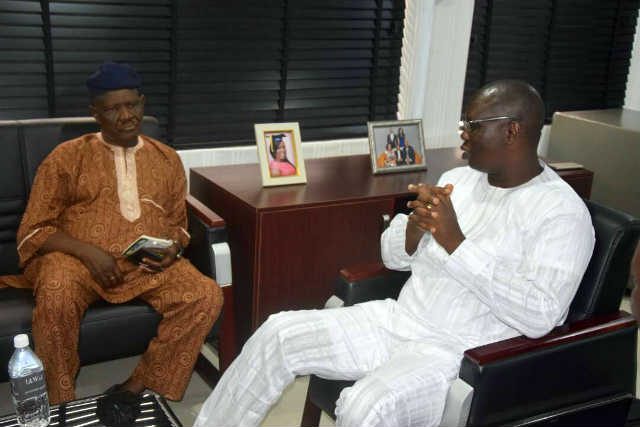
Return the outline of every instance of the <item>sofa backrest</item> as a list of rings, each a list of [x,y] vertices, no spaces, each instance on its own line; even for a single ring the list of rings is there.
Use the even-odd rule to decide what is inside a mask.
[[[593,201],[584,200],[590,212],[595,234],[595,246],[591,259],[578,290],[571,304],[567,321],[572,322],[588,318],[594,315],[614,313],[618,311],[628,280],[632,255],[640,234],[640,221],[632,216],[618,210],[610,208]]]
[[[98,130],[97,124],[92,117],[79,117],[75,118],[59,118],[10,121],[0,121],[0,146],[2,150],[0,156],[0,170],[2,174],[0,180],[0,275],[19,273],[16,245],[16,234],[29,197],[29,191],[40,163],[60,143]],[[156,139],[161,135],[157,120],[152,117],[144,117],[142,125],[142,133]]]

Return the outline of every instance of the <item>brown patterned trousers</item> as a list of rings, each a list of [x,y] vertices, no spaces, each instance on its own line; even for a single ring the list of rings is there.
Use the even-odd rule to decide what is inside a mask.
[[[89,272],[80,261],[73,257],[56,252],[39,257],[25,269],[25,276],[34,285],[35,305],[33,313],[33,334],[37,355],[43,360],[51,405],[75,399],[75,379],[79,369],[78,343],[80,323],[87,308],[94,302],[100,299],[116,302],[138,298],[150,304],[162,317],[156,336],[149,344],[132,376],[144,383],[146,387],[172,400],[182,399],[203,342],[220,312],[222,305],[222,292],[215,282],[202,274],[186,260],[179,260],[161,273],[145,276],[153,280],[146,280],[137,269],[125,272],[124,291],[106,292],[92,279]],[[141,293],[136,294],[135,288],[142,289]]]

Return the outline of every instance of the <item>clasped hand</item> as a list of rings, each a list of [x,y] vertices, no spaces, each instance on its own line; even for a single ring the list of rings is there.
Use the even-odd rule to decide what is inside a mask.
[[[454,188],[452,184],[448,184],[443,187],[420,183],[418,184],[410,184],[408,190],[417,195],[416,200],[408,202],[407,207],[413,209],[413,213],[409,217],[409,226],[414,229],[409,231],[421,233],[430,232],[437,242],[450,254],[461,244],[465,237],[459,226],[456,214],[450,197]]]

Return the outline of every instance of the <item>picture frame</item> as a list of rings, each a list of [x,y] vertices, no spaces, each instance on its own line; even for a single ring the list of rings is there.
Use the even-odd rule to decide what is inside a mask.
[[[297,184],[303,184],[307,182],[305,165],[302,152],[299,122],[290,123],[267,123],[254,125],[255,134],[263,186],[273,186]]]
[[[373,174],[393,173],[422,170],[426,170],[426,152],[421,119],[407,120],[367,122],[372,170]]]

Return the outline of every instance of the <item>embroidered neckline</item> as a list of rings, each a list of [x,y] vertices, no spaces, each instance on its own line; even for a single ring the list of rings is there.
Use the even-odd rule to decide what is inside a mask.
[[[102,135],[102,132],[96,132],[96,136],[98,140],[114,152],[119,149],[127,151],[131,151],[136,152],[144,146],[144,142],[143,138],[139,135],[138,136],[136,145],[131,147],[123,147],[111,144],[105,141]]]
[[[117,190],[119,201],[120,214],[131,223],[139,218],[141,214],[141,210],[138,190],[137,179],[136,152],[143,146],[144,142],[140,136],[138,136],[138,142],[135,146],[126,148],[107,143],[102,137],[101,131],[96,134],[99,140],[109,148],[113,152],[117,184]]]

